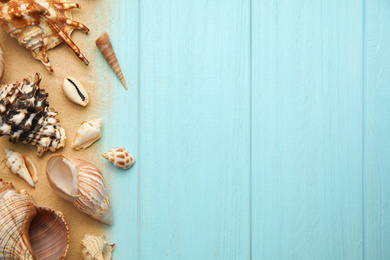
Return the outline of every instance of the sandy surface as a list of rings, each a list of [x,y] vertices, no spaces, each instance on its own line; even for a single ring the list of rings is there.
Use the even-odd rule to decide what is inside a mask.
[[[61,122],[61,126],[65,128],[68,140],[65,148],[60,149],[58,153],[90,161],[100,168],[104,162],[99,149],[99,141],[86,150],[80,151],[73,150],[70,145],[74,138],[78,127],[81,121],[103,117],[104,110],[100,100],[98,88],[110,88],[107,84],[98,81],[98,75],[104,78],[104,73],[109,73],[108,66],[98,73],[98,66],[95,61],[99,54],[95,45],[95,40],[102,30],[106,30],[108,26],[106,22],[108,14],[103,12],[105,2],[98,0],[77,0],[81,5],[81,9],[73,11],[75,20],[83,23],[92,31],[87,35],[80,31],[74,31],[72,38],[90,62],[87,68],[73,53],[68,47],[62,44],[49,52],[49,57],[54,70],[53,74],[49,73],[41,63],[33,58],[30,52],[20,46],[1,29],[0,34],[0,41],[4,49],[6,69],[5,74],[0,83],[11,83],[33,75],[37,72],[42,75],[41,87],[49,94],[49,103],[59,113],[58,117]],[[16,189],[25,189],[32,194],[36,204],[49,207],[63,212],[70,229],[70,247],[68,252],[67,259],[81,259],[81,247],[80,242],[85,232],[100,235],[104,232],[105,225],[88,217],[74,208],[72,204],[57,196],[50,188],[45,176],[45,165],[48,158],[52,153],[47,151],[40,159],[36,155],[36,146],[9,143],[7,137],[0,137],[0,178],[8,181],[12,181]],[[39,180],[35,188],[31,188],[25,181],[12,174],[5,164],[4,155],[4,146],[22,153],[28,154],[39,169]],[[64,95],[61,88],[62,79],[68,75],[79,79],[84,85],[89,93],[90,104],[84,108],[70,102]]]

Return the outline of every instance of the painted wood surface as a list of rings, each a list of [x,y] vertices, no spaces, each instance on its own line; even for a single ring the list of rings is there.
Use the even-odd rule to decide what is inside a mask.
[[[212,1],[138,0],[112,1],[111,10],[113,17],[109,30],[113,44],[130,87],[126,92],[114,75],[106,82],[112,86],[105,99],[111,106],[106,116],[105,141],[102,150],[124,145],[138,160],[131,170],[123,172],[106,166],[107,177],[113,198],[114,226],[106,229],[110,239],[117,243],[114,259],[390,259],[389,201],[390,105],[389,75],[390,5],[386,0],[364,1],[282,1],[218,0]]]

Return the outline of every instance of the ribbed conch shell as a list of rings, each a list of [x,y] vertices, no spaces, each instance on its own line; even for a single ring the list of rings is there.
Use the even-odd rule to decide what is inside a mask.
[[[11,183],[3,182],[0,178],[0,259],[13,260],[24,260],[49,259],[53,260],[62,259],[66,256],[69,244],[69,232],[68,227],[61,213],[47,208],[34,205],[31,196],[24,190],[16,191]]]
[[[76,134],[75,140],[72,143],[72,147],[76,150],[85,149],[92,145],[95,141],[99,140],[101,136],[101,131],[102,119],[96,119],[87,122],[85,121],[82,122]]]
[[[17,82],[14,84],[4,85],[0,85],[0,136],[6,135],[10,137],[9,141],[13,143],[19,140],[24,143],[29,143],[37,146],[37,153],[39,157],[47,150],[55,151],[65,145],[66,138],[64,129],[59,126],[59,120],[56,119],[57,113],[49,108],[49,104],[47,100],[48,94],[38,86],[42,78],[37,73],[34,79],[25,79],[21,82]]]
[[[100,171],[93,165],[85,160],[77,159],[57,154],[52,156],[47,160],[46,171],[48,180],[52,188],[63,198],[73,203],[73,204],[77,209],[95,219],[107,224],[112,224],[112,218],[109,198],[105,190],[104,180]]]
[[[53,72],[47,55],[47,51],[57,46],[62,42],[69,46],[78,57],[87,65],[90,63],[87,60],[76,45],[70,38],[70,36],[74,29],[78,29],[88,33],[89,29],[84,25],[78,22],[71,20],[71,9],[80,8],[79,4],[75,3],[69,3],[65,0],[0,0],[0,26],[13,38],[22,46],[31,51],[34,58],[41,61],[50,72]]]
[[[83,247],[82,251],[82,255],[84,260],[110,260],[112,256],[112,251],[115,245],[116,244],[110,244],[104,239],[104,235],[103,235],[99,237],[94,235],[86,234],[85,234],[83,239],[81,243]]]
[[[117,168],[124,169],[128,169],[133,166],[134,162],[135,164],[135,160],[134,158],[125,148],[121,147],[117,147],[103,154],[102,156],[109,161],[114,164]]]
[[[21,154],[13,150],[5,148],[5,156],[7,160],[6,165],[10,168],[11,172],[20,177],[24,179],[30,186],[34,187],[36,182],[38,181],[38,172],[36,167],[28,156],[24,154]]]
[[[99,49],[104,57],[116,74],[126,89],[128,88],[121,70],[115,54],[113,50],[111,42],[107,32],[106,32],[101,33],[101,34],[96,41],[96,45]]]
[[[1,79],[4,73],[5,68],[4,57],[3,51],[1,43],[0,44],[0,79]]]

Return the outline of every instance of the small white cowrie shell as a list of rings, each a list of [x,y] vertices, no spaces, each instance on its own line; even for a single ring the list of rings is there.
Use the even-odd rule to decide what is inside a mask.
[[[70,77],[66,77],[63,81],[62,86],[64,93],[69,100],[84,107],[85,106],[89,103],[89,99],[88,94],[86,90],[79,80]]]

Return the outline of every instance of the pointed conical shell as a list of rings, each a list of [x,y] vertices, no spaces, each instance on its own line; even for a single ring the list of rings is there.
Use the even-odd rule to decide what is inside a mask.
[[[104,180],[100,171],[92,164],[84,160],[72,158],[57,154],[50,157],[47,162],[46,167],[47,178],[51,186],[56,192],[59,195],[65,199],[72,202],[77,209],[95,219],[107,224],[112,224],[112,218],[109,198],[105,190]]]
[[[109,161],[114,164],[117,168],[124,169],[128,169],[133,166],[134,162],[135,164],[135,160],[134,158],[125,148],[121,147],[117,147],[103,154],[102,156]]]
[[[5,67],[4,60],[4,56],[2,46],[0,42],[0,79],[1,79],[4,73]]]
[[[25,190],[16,191],[11,183],[5,183],[0,179],[0,259],[23,259],[27,260],[46,259],[63,259],[66,255],[69,245],[69,231],[66,223],[61,213],[47,208],[35,206],[30,195]]]
[[[76,150],[85,149],[92,145],[95,141],[99,140],[101,136],[101,131],[102,119],[96,119],[87,122],[85,121],[82,122],[76,134],[75,140],[72,143],[72,147]]]
[[[19,153],[10,149],[5,148],[5,155],[7,160],[6,165],[8,166],[12,173],[24,179],[30,186],[35,187],[34,182],[30,173],[27,167],[24,159],[22,155]]]
[[[65,145],[66,138],[64,129],[60,127],[56,112],[50,108],[47,100],[48,94],[42,89],[39,86],[42,77],[37,73],[33,79],[25,79],[21,82],[17,82],[13,84],[4,85],[0,85],[0,137],[5,135],[9,136],[9,141],[13,143],[20,141],[24,143],[29,143],[37,146],[37,150],[38,156],[42,156],[45,151],[49,150],[54,152]]]
[[[115,54],[114,52],[107,32],[106,32],[101,33],[101,34],[96,41],[96,44],[99,49],[104,57],[116,74],[126,89],[127,89],[127,85],[124,78]]]
[[[83,239],[81,243],[83,247],[82,252],[83,259],[88,260],[110,260],[112,255],[111,251],[112,251],[115,245],[116,244],[109,244],[104,238],[104,234],[100,237],[93,235],[85,234]]]

